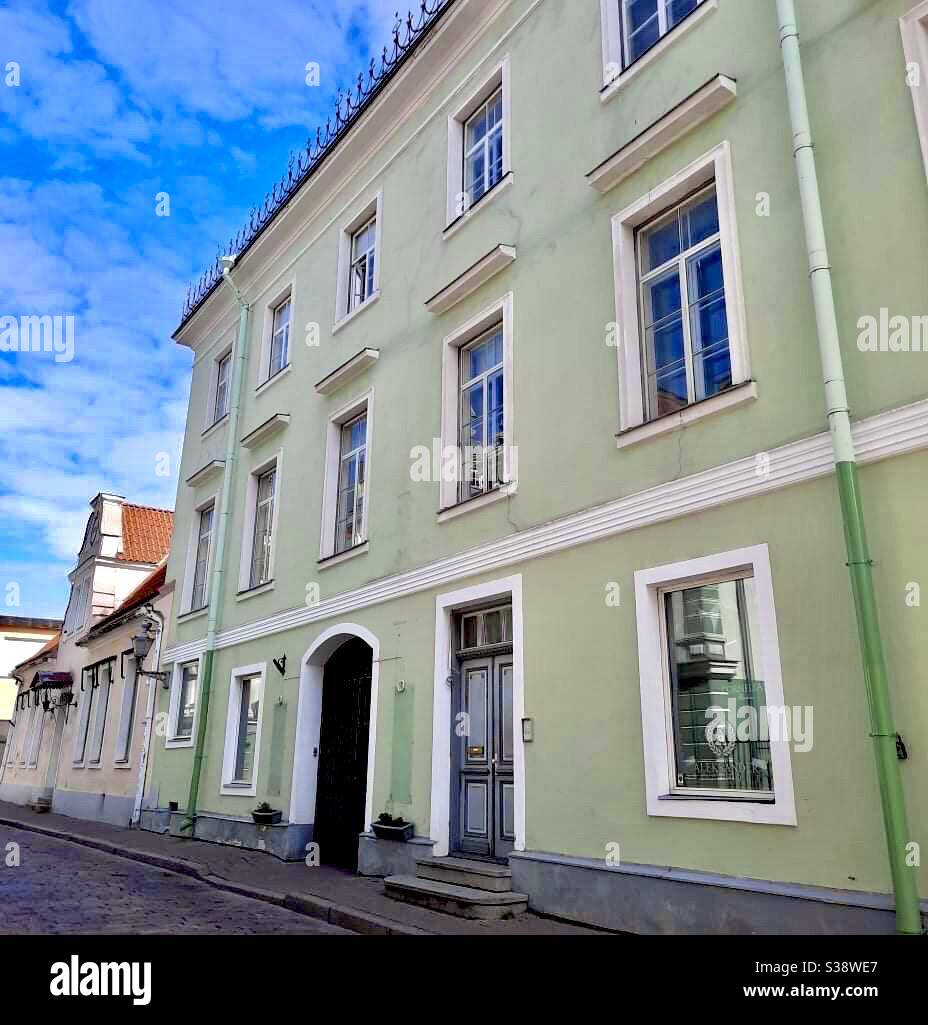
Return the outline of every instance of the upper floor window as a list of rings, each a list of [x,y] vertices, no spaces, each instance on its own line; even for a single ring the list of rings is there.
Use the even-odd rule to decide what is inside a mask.
[[[273,320],[269,358],[268,379],[274,376],[289,365],[289,346],[291,319],[291,300],[288,298],[273,310]]]
[[[252,544],[250,573],[248,587],[254,588],[269,582],[271,578],[271,563],[275,497],[277,472],[275,466],[257,476],[256,480],[254,526]]]
[[[216,374],[216,388],[213,415],[213,423],[217,423],[229,413],[229,407],[232,361],[232,356],[231,352],[222,357],[217,363]]]
[[[727,390],[732,385],[725,284],[722,259],[717,195],[714,184],[638,231],[638,260],[647,412],[649,420],[658,418]]]
[[[661,38],[695,9],[701,0],[620,0],[622,5],[621,16],[624,63],[626,67],[634,62],[659,42]]]
[[[501,180],[503,172],[503,95],[501,87],[466,123],[465,130],[464,177],[467,206],[472,205]]]
[[[351,242],[351,260],[349,290],[349,312],[359,307],[373,295],[375,287],[377,222],[376,216],[353,234]]]
[[[194,611],[204,608],[207,603],[207,588],[208,570],[214,513],[214,504],[200,510],[198,525],[194,567],[194,572],[190,603],[190,610]]]
[[[362,543],[365,538],[366,509],[365,501],[367,451],[367,410],[360,416],[342,426],[339,461],[339,481],[335,549],[335,554],[340,554]]]
[[[501,323],[484,335],[460,349],[460,427],[459,446],[463,465],[458,500],[465,501],[494,489],[504,482],[504,419],[505,409],[504,386],[503,328]]]
[[[65,632],[75,632],[82,629],[86,618],[88,602],[92,585],[91,580],[83,580],[72,589],[72,595],[65,621]]]

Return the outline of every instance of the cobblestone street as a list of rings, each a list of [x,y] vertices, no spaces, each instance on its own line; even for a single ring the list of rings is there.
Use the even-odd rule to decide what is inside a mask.
[[[216,890],[198,880],[27,831],[0,827],[0,934],[194,934],[225,935],[260,934],[311,934],[350,935],[347,931],[268,904]],[[4,861],[9,843],[19,844],[19,867],[8,867]]]

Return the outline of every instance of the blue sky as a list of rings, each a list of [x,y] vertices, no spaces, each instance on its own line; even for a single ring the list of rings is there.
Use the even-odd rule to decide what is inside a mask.
[[[130,0],[0,0],[0,316],[74,315],[74,361],[58,362],[51,353],[0,352],[0,605],[7,614],[62,617],[90,499],[100,490],[123,494],[129,501],[172,508],[192,357],[169,338],[179,322],[186,283],[201,272],[285,168],[288,154],[326,119],[338,86],[349,82],[388,38],[398,6],[405,16],[406,0]],[[311,61],[321,65],[320,86],[307,87],[305,67]],[[170,217],[157,216],[158,194],[170,196]],[[18,65],[19,85],[9,85],[11,61]]]

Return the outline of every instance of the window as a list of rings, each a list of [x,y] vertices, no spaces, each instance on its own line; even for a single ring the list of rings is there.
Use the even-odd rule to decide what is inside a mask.
[[[482,85],[449,117],[448,205],[447,222],[449,228],[509,177],[511,171],[510,148],[510,83],[509,60],[507,56]]]
[[[641,57],[675,26],[697,8],[699,0],[621,0],[622,33],[624,58],[624,66],[628,66]]]
[[[335,553],[339,554],[349,550],[365,540],[365,500],[367,445],[367,415],[366,411],[358,417],[342,426],[339,459],[339,474]]]
[[[256,502],[249,587],[254,588],[269,582],[271,575],[272,538],[276,481],[276,469],[273,468],[257,476]]]
[[[461,614],[460,622],[459,652],[464,652],[502,645],[512,644],[513,635],[512,612],[511,604],[506,606],[483,611]]]
[[[648,810],[649,815],[751,821],[787,825],[796,823],[790,759],[790,731],[778,728],[789,717],[785,712],[769,557],[766,545],[635,573]]]
[[[357,313],[378,299],[380,294],[380,272],[382,260],[382,218],[383,194],[378,192],[339,232],[335,322],[334,329],[338,330]]]
[[[501,88],[467,121],[465,129],[464,179],[468,207],[472,205],[501,180],[503,173],[503,96]]]
[[[727,390],[732,384],[727,313],[716,190],[714,184],[638,232],[641,325],[645,348],[644,383],[648,419],[655,419]]]
[[[39,705],[34,708],[34,715],[29,736],[27,764],[30,768],[37,766],[44,728],[45,715],[42,707]]]
[[[504,384],[503,329],[502,324],[460,349],[460,425],[459,446],[463,467],[458,501],[466,501],[499,487],[504,481]]]
[[[351,257],[348,313],[360,306],[372,296],[375,290],[376,246],[377,224],[375,216],[352,236],[351,245]]]
[[[22,741],[19,756],[20,764],[27,765],[30,760],[31,742],[35,731],[36,721],[36,717],[39,710],[35,705],[32,705],[29,710],[27,723],[22,735]]]
[[[216,382],[215,397],[212,422],[217,423],[227,415],[229,410],[232,362],[232,352],[218,360],[216,370]]]
[[[86,619],[88,599],[92,585],[91,580],[85,580],[73,587],[71,600],[66,617],[65,632],[76,632],[83,628]]]
[[[169,738],[167,746],[191,746],[196,719],[199,681],[199,662],[193,662],[184,664],[177,663],[174,669],[169,716]]]
[[[442,468],[440,487],[440,519],[514,493],[517,485],[517,451],[514,441],[512,387],[512,298],[510,294],[481,313],[444,340],[443,353]]]
[[[256,790],[258,759],[260,748],[261,716],[265,690],[265,665],[233,669],[231,682],[224,755],[222,793],[254,794]]]
[[[214,513],[215,505],[211,504],[199,513],[192,587],[190,603],[190,611],[195,611],[206,607],[208,600],[207,588],[208,572]]]
[[[126,668],[119,722],[114,754],[114,763],[118,765],[126,765],[129,761],[138,686],[138,666],[130,651],[124,653],[123,662]]]
[[[901,25],[907,69],[907,81],[911,90],[915,107],[916,120],[926,172],[928,174],[928,0],[923,0],[901,19]]]
[[[735,216],[730,147],[724,143],[613,218],[617,314],[616,330],[620,392],[620,446],[756,398],[756,388],[751,380]],[[652,426],[627,438],[622,435],[646,424]]]
[[[96,693],[93,726],[89,748],[89,764],[98,766],[101,761],[113,668],[113,662],[108,662],[94,668],[96,683]]]
[[[269,357],[268,378],[272,378],[289,364],[289,346],[291,315],[291,300],[288,298],[273,310],[273,319]]]
[[[94,704],[95,688],[95,672],[92,668],[82,670],[82,683],[83,691],[81,697],[78,725],[73,756],[74,763],[78,765],[83,764],[87,745],[87,738],[91,712]]]

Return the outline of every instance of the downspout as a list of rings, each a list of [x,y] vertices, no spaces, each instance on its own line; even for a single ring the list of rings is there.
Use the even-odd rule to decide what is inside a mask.
[[[137,788],[131,822],[132,826],[138,825],[140,818],[148,765],[150,760],[151,739],[153,735],[154,706],[156,689],[158,682],[156,678],[149,676],[145,719]],[[156,671],[160,669],[161,650],[165,624],[163,614],[149,604],[145,609],[145,613],[158,621],[158,633],[155,646],[154,667]],[[140,665],[133,660],[137,684]]]
[[[231,499],[237,464],[239,424],[242,393],[248,359],[248,332],[250,308],[230,277],[235,257],[223,257],[223,279],[229,286],[239,307],[239,321],[231,388],[223,484],[211,579],[206,644],[200,667],[200,688],[196,738],[190,788],[186,808],[186,818],[181,829],[195,835],[198,794],[205,751],[216,641],[220,620],[225,572],[225,555],[228,529],[231,518]]]
[[[780,42],[784,64],[794,148],[810,266],[810,272],[823,370],[829,426],[833,446],[844,530],[859,636],[887,845],[895,895],[897,933],[920,936],[922,926],[915,866],[907,865],[907,846],[913,842],[906,816],[903,784],[897,753],[897,735],[892,714],[886,662],[880,627],[845,381],[831,271],[804,80],[794,0],[777,0]]]

